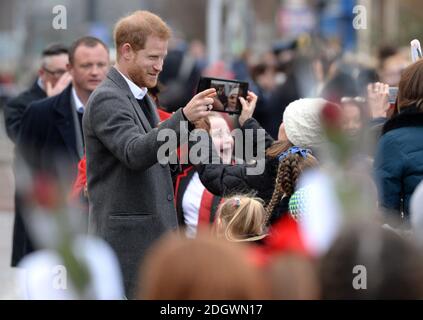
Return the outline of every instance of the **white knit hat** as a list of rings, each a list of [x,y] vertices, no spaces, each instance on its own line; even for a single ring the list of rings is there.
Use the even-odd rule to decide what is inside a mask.
[[[324,142],[323,131],[320,119],[320,113],[327,102],[325,99],[319,98],[306,98],[297,100],[289,104],[284,111],[283,120],[286,134],[289,140],[293,145],[306,148],[311,148],[318,147]]]

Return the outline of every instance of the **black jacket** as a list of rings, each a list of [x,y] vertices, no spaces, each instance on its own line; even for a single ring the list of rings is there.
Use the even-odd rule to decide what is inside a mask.
[[[20,128],[23,115],[30,103],[46,98],[46,93],[42,90],[36,80],[31,88],[23,92],[16,97],[10,100],[4,107],[4,114],[6,131],[8,136],[14,144],[16,142]],[[15,185],[15,214],[13,234],[13,246],[12,251],[11,266],[17,266],[23,256],[28,252],[33,252],[33,245],[27,234],[22,215],[22,201],[19,193]],[[20,171],[15,162],[15,172]]]
[[[76,130],[82,130],[81,127],[75,128],[71,100],[71,84],[61,94],[32,103],[28,108],[22,119],[21,128],[17,145],[21,154],[31,170],[36,171],[45,171],[53,175],[63,174],[72,182],[77,175],[77,165],[80,159],[78,154],[76,142]]]
[[[65,185],[70,187],[77,173],[77,166],[79,159],[76,148],[75,127],[71,107],[71,85],[59,95],[34,102],[29,105],[22,118],[20,133],[17,140],[17,155],[28,167],[32,173],[45,172],[54,176],[60,175]],[[12,266],[16,266],[24,256],[30,253],[34,250],[33,244],[25,227],[24,221],[25,211],[25,203],[21,202],[20,188],[17,181],[15,220],[12,255]]]
[[[30,103],[39,100],[46,98],[46,93],[41,89],[36,81],[29,90],[25,91],[20,94],[15,98],[10,100],[4,107],[4,113],[6,129],[7,134],[12,141],[12,142],[16,143],[19,132],[21,126],[21,122],[23,115]]]
[[[257,107],[255,111],[254,116],[268,133],[274,138],[277,138],[279,127],[282,120],[285,109],[290,103],[302,97],[300,95],[298,81],[295,75],[290,75],[283,84],[277,86],[272,92],[267,101],[266,105]]]
[[[278,158],[272,159],[266,157],[264,172],[258,175],[249,175],[247,169],[257,164],[239,164],[235,165],[225,164],[213,164],[218,162],[217,158],[219,157],[216,152],[211,141],[208,144],[212,159],[205,159],[211,164],[203,164],[207,162],[203,161],[197,167],[200,179],[206,188],[212,193],[219,196],[227,197],[238,193],[245,194],[252,194],[264,200],[266,204],[270,201],[274,190],[276,174],[278,165]],[[284,198],[274,210],[272,214],[271,223],[288,210],[288,205],[287,198]],[[251,129],[255,130],[262,129],[255,119],[249,119],[244,123],[243,130],[247,129]],[[265,149],[271,146],[274,140],[266,132],[265,137],[265,141],[254,141],[254,145],[264,143]]]

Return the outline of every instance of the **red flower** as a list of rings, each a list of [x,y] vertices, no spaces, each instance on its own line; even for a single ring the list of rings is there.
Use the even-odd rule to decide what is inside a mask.
[[[47,209],[57,209],[61,204],[61,198],[60,187],[55,179],[46,174],[39,174],[34,177],[33,183],[32,194],[32,199],[37,205]]]
[[[329,102],[327,102],[325,106],[323,108],[321,112],[321,116],[322,124],[327,128],[332,128],[337,129],[342,127],[342,117],[341,108],[337,105],[333,103]]]

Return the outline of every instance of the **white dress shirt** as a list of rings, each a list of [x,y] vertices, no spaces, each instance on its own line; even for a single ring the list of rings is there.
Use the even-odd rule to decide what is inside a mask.
[[[146,87],[140,87],[138,86],[117,69],[116,69],[122,76],[124,78],[128,85],[130,89],[130,90],[136,99],[141,100],[143,99],[146,94],[147,94],[148,90]]]

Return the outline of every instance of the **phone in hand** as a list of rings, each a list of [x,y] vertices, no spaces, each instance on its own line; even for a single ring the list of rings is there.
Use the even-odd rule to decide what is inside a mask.
[[[410,42],[411,55],[413,63],[422,58],[422,52],[419,40],[415,39]]]
[[[388,96],[389,104],[395,104],[397,98],[398,92],[398,87],[389,87],[389,92]]]
[[[205,90],[209,88],[215,88],[217,93],[214,99],[213,107],[213,111],[223,112],[231,114],[240,114],[242,110],[242,106],[239,100],[239,97],[247,98],[248,88],[248,82],[236,80],[223,79],[207,77],[201,77],[197,89],[197,93]]]

